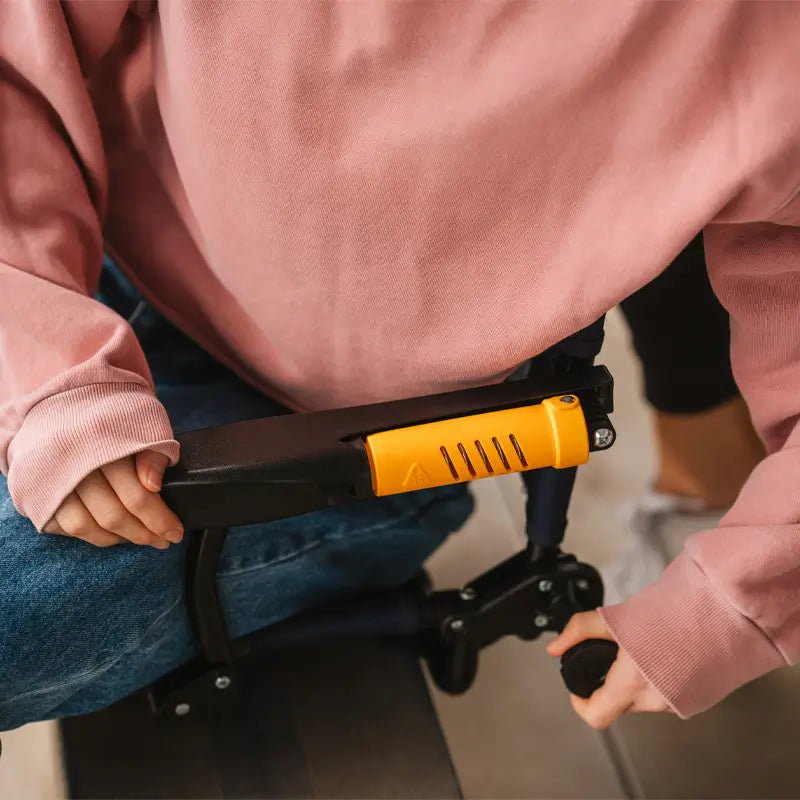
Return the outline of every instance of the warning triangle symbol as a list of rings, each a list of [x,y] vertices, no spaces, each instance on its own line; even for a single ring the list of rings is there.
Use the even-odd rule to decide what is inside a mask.
[[[411,466],[403,483],[403,488],[409,489],[422,488],[430,484],[430,478],[423,468],[418,463],[413,463]]]

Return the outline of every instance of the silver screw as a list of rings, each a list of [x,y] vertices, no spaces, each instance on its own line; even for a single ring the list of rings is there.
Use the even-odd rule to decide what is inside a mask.
[[[569,395],[561,397],[560,402],[566,405],[570,405],[576,402],[576,397]]]
[[[535,626],[539,628],[544,628],[549,624],[549,619],[547,616],[540,614],[535,617],[534,622]]]
[[[459,631],[463,630],[464,626],[464,621],[460,619],[453,619],[449,624],[450,629],[454,631]]]
[[[220,690],[224,690],[228,688],[231,684],[231,678],[226,675],[219,675],[215,680],[215,687]]]
[[[470,588],[466,588],[460,591],[460,595],[461,599],[466,601],[470,601],[475,599],[476,593],[474,589]]]
[[[576,582],[576,587],[580,590],[585,591],[589,589],[589,585],[587,581],[585,579],[581,579]]]
[[[546,579],[539,581],[538,586],[539,591],[544,592],[549,592],[553,587],[552,581]]]
[[[188,714],[191,710],[191,706],[187,703],[181,703],[175,706],[174,712],[176,716],[184,716]]]
[[[614,443],[615,437],[613,430],[604,427],[596,430],[593,435],[593,439],[595,447],[602,449],[608,448]]]

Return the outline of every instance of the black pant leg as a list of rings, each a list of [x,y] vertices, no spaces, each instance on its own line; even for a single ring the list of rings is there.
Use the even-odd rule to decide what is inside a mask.
[[[661,275],[620,304],[632,334],[633,344],[641,362],[647,400],[657,410],[668,413],[695,413],[710,409],[736,396],[738,392],[731,369],[729,316],[712,291],[705,264],[702,236],[698,235]]]

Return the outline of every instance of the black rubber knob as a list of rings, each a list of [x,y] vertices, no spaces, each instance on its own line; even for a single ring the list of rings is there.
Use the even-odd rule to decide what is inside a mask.
[[[618,651],[618,645],[614,642],[602,639],[590,639],[579,643],[565,652],[561,659],[561,674],[565,684],[571,693],[579,697],[587,699],[604,684],[607,675],[616,658]]]

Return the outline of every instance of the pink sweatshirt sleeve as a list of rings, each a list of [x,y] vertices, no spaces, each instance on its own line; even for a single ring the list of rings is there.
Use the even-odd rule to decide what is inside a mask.
[[[41,529],[63,499],[85,475],[104,463],[150,447],[177,459],[178,451],[165,410],[155,397],[147,365],[132,330],[122,318],[93,300],[102,260],[101,216],[105,197],[105,169],[101,138],[87,88],[91,73],[113,41],[127,10],[127,3],[95,2],[65,4],[33,1],[0,3],[0,464],[16,507]]]
[[[770,454],[754,471],[737,500],[718,528],[700,533],[689,539],[684,551],[658,581],[627,602],[601,611],[612,632],[649,680],[680,715],[688,716],[705,710],[743,684],[775,668],[800,661],[800,228],[782,224],[713,224],[705,231],[707,258],[714,289],[731,314],[734,374]]]

